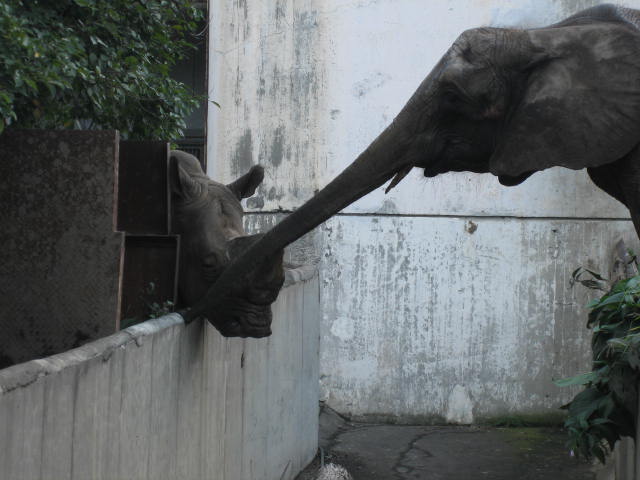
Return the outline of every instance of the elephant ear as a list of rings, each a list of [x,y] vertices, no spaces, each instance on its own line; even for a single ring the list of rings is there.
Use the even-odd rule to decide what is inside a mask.
[[[518,104],[507,118],[502,135],[490,160],[490,170],[505,185],[517,185],[533,172],[556,166],[578,169],[597,166],[617,160],[630,151],[640,140],[640,38],[637,30],[626,24],[601,22],[587,25],[560,26],[526,32],[535,50],[542,50],[546,59],[531,67],[524,92]]]

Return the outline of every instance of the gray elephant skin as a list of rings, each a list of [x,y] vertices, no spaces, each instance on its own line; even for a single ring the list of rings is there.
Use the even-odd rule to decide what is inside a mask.
[[[172,197],[172,233],[179,234],[181,238],[179,265],[179,300],[185,306],[194,306],[230,263],[261,237],[261,235],[246,235],[242,225],[243,209],[239,200],[252,196],[264,177],[262,166],[255,166],[246,174],[229,185],[224,185],[210,179],[203,171],[198,160],[193,156],[183,151],[171,151],[169,168]],[[206,317],[224,336],[263,337],[271,334],[270,328],[272,317],[270,305],[276,299],[284,280],[282,261],[282,249],[266,261],[261,261],[247,281],[229,293],[222,304],[214,311],[208,311]]]
[[[392,179],[388,189],[393,187],[414,167],[422,168],[427,178],[452,170],[494,174],[506,186],[518,185],[536,172],[555,166],[577,169],[586,168],[594,183],[628,207],[636,229],[640,233],[640,12],[612,5],[601,5],[578,13],[557,24],[537,29],[479,28],[463,32],[415,92],[394,120],[356,160],[315,196],[277,225],[228,268],[210,290],[208,308],[212,309],[223,295],[250,272],[259,259],[268,258],[351,203]]]

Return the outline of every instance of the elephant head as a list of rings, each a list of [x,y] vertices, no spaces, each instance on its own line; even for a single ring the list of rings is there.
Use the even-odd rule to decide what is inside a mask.
[[[181,151],[172,151],[170,155],[170,177],[173,205],[172,232],[181,236],[179,267],[179,293],[181,302],[188,306],[196,305],[205,293],[230,263],[259,239],[262,235],[246,235],[242,225],[243,210],[239,200],[252,196],[264,177],[262,166],[255,166],[246,174],[227,186],[206,177],[196,157]],[[206,317],[224,336],[261,337],[269,335],[272,316],[270,305],[276,298],[284,280],[282,261],[283,250],[279,250],[257,266],[245,283],[231,292],[224,303],[215,310],[203,312]]]
[[[393,178],[388,188],[392,188],[414,167],[422,168],[428,178],[451,170],[495,174],[503,185],[517,185],[536,172],[556,165],[573,169],[592,168],[616,161],[634,149],[640,138],[640,33],[630,19],[640,18],[634,11],[604,5],[584,11],[550,27],[529,30],[481,28],[463,32],[415,92],[394,120],[357,159],[321,191],[270,231],[223,275],[208,299],[212,302],[250,271],[257,258],[272,254],[326,220],[346,206]]]

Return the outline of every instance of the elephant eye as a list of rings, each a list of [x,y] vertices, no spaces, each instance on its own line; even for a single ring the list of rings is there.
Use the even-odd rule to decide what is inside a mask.
[[[474,55],[470,45],[465,46],[460,53],[462,58],[469,63],[472,63],[474,59]]]
[[[458,89],[454,87],[446,87],[443,91],[441,95],[441,100],[445,109],[456,109],[461,107],[465,104],[462,96]]]
[[[459,97],[455,91],[451,90],[446,90],[443,94],[443,99],[448,102],[454,102],[459,101]]]

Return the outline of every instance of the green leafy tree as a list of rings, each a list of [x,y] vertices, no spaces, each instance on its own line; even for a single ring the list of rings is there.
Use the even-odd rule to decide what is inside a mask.
[[[169,77],[170,68],[194,47],[194,33],[204,14],[188,0],[0,0],[0,131],[9,128],[117,128],[125,138],[152,139],[171,139],[180,137],[185,126],[183,118],[198,104],[198,100],[183,84]]]

